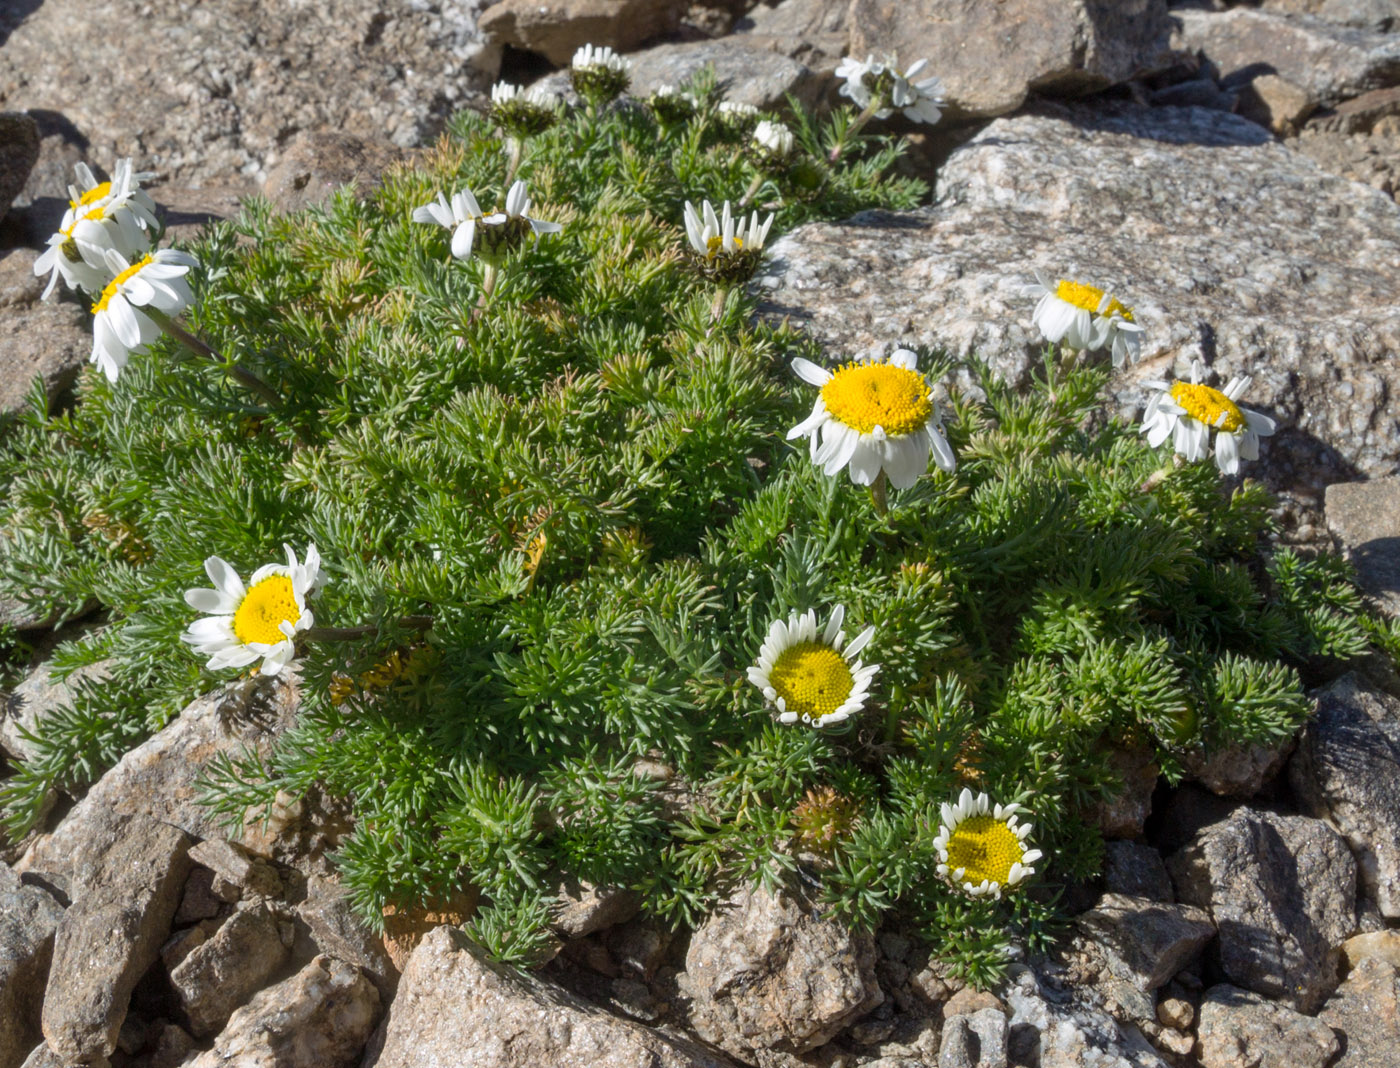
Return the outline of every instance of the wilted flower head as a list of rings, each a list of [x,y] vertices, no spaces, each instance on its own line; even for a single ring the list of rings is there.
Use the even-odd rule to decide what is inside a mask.
[[[557,121],[562,103],[558,96],[538,86],[525,89],[508,82],[498,82],[491,89],[491,116],[507,134],[522,138],[536,135],[550,128]]]
[[[849,55],[842,60],[835,73],[844,82],[839,92],[863,109],[874,107],[874,118],[887,119],[897,108],[911,121],[932,124],[939,120],[944,103],[941,82],[936,76],[919,77],[929,64],[923,58],[901,72],[893,56],[881,62],[869,54],[863,62]]]
[[[695,115],[699,108],[699,101],[693,93],[680,91],[673,85],[665,84],[658,87],[648,99],[648,105],[661,123],[672,125],[687,121]]]
[[[716,116],[722,126],[734,133],[745,135],[751,132],[759,122],[760,112],[755,106],[746,103],[726,100],[719,104],[716,111]]]
[[[864,707],[871,680],[879,669],[878,665],[863,665],[857,657],[875,635],[874,626],[865,629],[847,644],[843,630],[844,606],[836,605],[825,628],[818,629],[815,609],[772,622],[755,664],[748,669],[748,678],[778,710],[781,724],[802,722],[818,728],[841,723]]]
[[[957,460],[942,433],[941,415],[928,384],[917,368],[917,355],[910,350],[897,349],[885,360],[877,356],[844,364],[832,372],[800,357],[791,362],[796,375],[821,389],[810,415],[786,434],[789,439],[808,436],[811,458],[831,477],[848,467],[851,482],[858,485],[873,485],[883,470],[890,484],[899,490],[911,487],[928,468],[930,457],[943,470],[952,472]]]
[[[483,217],[477,199],[470,188],[464,187],[448,200],[442,192],[438,193],[435,201],[415,209],[411,217],[415,222],[441,225],[451,231],[451,252],[454,257],[465,260],[471,257],[475,242],[477,228]]]
[[[719,216],[707,199],[698,211],[691,202],[686,201],[684,214],[687,235],[696,263],[707,277],[724,282],[741,281],[751,276],[761,257],[761,251],[774,218],[772,213],[761,223],[755,210],[746,221],[741,215],[736,221],[727,200],[723,204]]]
[[[607,46],[597,47],[586,43],[578,49],[572,58],[570,75],[573,86],[578,93],[597,107],[610,101],[627,89],[630,83],[630,62]]]
[[[107,272],[106,251],[112,250],[129,259],[146,253],[159,226],[153,202],[138,184],[154,175],[133,171],[131,159],[118,161],[110,182],[99,182],[84,162],[75,166],[76,183],[69,186],[70,202],[61,222],[59,231],[48,239],[48,249],[34,262],[35,275],[51,275],[43,296],[47,297],[61,276],[69,288],[80,288],[94,294],[100,291],[111,277]]]
[[[141,351],[161,333],[161,327],[147,312],[152,309],[167,316],[177,315],[192,303],[193,296],[185,274],[199,262],[187,253],[169,249],[162,249],[131,262],[113,249],[106,252],[107,272],[110,279],[92,305],[94,342],[91,358],[111,382],[115,382],[133,351]]]
[[[1157,447],[1171,436],[1175,452],[1192,462],[1205,458],[1210,452],[1210,431],[1215,430],[1215,463],[1223,474],[1237,474],[1240,459],[1253,460],[1259,457],[1259,437],[1272,435],[1277,427],[1274,420],[1260,413],[1238,406],[1236,402],[1248,388],[1252,380],[1250,376],[1232,377],[1223,391],[1200,384],[1201,368],[1199,361],[1193,361],[1191,381],[1155,381],[1147,384],[1160,391],[1149,400],[1140,431],[1147,435],[1150,446]]]
[[[1036,269],[1037,284],[1024,288],[1025,295],[1039,298],[1032,319],[1048,342],[1081,351],[1092,351],[1106,347],[1110,350],[1114,367],[1120,367],[1130,360],[1136,362],[1140,356],[1142,327],[1136,322],[1133,311],[1106,291],[1084,283],[1062,279],[1052,284],[1046,276]]]
[[[246,587],[234,569],[217,555],[206,558],[204,567],[215,588],[187,590],[185,600],[190,607],[209,614],[195,621],[180,637],[200,654],[210,656],[206,666],[211,670],[247,666],[262,657],[261,673],[272,676],[278,675],[294,654],[294,636],[312,627],[314,619],[306,600],[322,586],[319,552],[314,544],[308,546],[304,561],[299,562],[293,550],[284,544],[287,564],[267,564],[255,571]]]
[[[526,183],[522,180],[515,180],[507,194],[505,208],[481,219],[479,254],[488,262],[496,263],[521,247],[529,236],[557,233],[562,230],[562,224],[530,218],[531,201]]]
[[[986,793],[975,795],[965,788],[956,803],[942,805],[939,832],[933,843],[938,853],[937,873],[971,896],[987,895],[999,898],[1004,888],[1012,888],[1034,873],[1033,863],[1043,856],[1041,850],[1027,849],[1025,841],[1034,828],[1030,823],[1020,823],[1017,813],[1021,810],[1018,804],[992,805]]]

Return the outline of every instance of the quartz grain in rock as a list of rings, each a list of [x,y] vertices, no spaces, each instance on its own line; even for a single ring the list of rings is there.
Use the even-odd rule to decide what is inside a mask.
[[[1337,1038],[1327,1024],[1234,986],[1223,984],[1207,989],[1201,1005],[1198,1038],[1202,1068],[1258,1068],[1264,1064],[1292,1068],[1325,1068],[1339,1048]]]
[[[41,1039],[40,1008],[51,957],[55,930],[64,912],[63,906],[42,888],[23,884],[8,866],[0,862],[0,1068],[15,1068]]]
[[[727,1058],[694,1044],[612,1015],[531,974],[493,962],[459,930],[444,926],[429,932],[409,959],[386,1023],[365,1057],[364,1068],[424,1068],[431,1065],[470,1065],[483,1068],[734,1068]]]
[[[1275,999],[1303,1013],[1315,1011],[1337,985],[1340,944],[1356,930],[1356,865],[1344,841],[1326,823],[1300,816],[1283,816],[1242,806],[1224,821],[1207,826],[1167,861],[1180,900],[1208,910],[1217,927],[1219,966],[1232,983]]]

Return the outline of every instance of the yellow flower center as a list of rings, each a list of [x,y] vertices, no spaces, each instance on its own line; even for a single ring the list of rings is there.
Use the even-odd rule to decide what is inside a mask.
[[[97,302],[92,305],[91,310],[95,314],[105,310],[112,297],[116,295],[119,286],[128,280],[146,266],[152,262],[152,257],[148,255],[123,271],[107,284]]]
[[[706,259],[712,259],[722,251],[723,239],[722,235],[716,235],[711,237],[707,241],[707,248]],[[734,237],[734,244],[738,250],[743,248],[743,239],[739,237]]]
[[[275,645],[286,637],[279,628],[284,621],[294,624],[300,619],[300,611],[297,606],[292,581],[288,576],[272,575],[256,584],[248,591],[234,614],[233,629],[236,637],[244,644],[257,643]]]
[[[111,182],[103,182],[82,194],[77,201],[70,201],[70,206],[75,210],[107,197],[111,194]]]
[[[950,834],[947,846],[949,871],[966,870],[960,881],[978,885],[985,880],[1006,886],[1012,865],[1020,861],[1025,852],[1021,841],[1005,822],[999,821],[988,815],[976,815],[963,820]]]
[[[1060,280],[1057,285],[1055,295],[1060,299],[1078,308],[1097,314],[1105,294],[1103,290],[1086,284],[1064,280]],[[1128,322],[1134,322],[1133,312],[1115,298],[1110,300],[1102,314],[1109,316],[1116,314]]]
[[[769,682],[783,700],[787,710],[816,720],[837,710],[849,698],[854,686],[853,676],[845,659],[833,647],[815,642],[804,642],[789,647],[780,654],[769,674]]]
[[[862,433],[870,433],[879,425],[889,436],[897,437],[913,433],[924,428],[933,412],[928,387],[923,377],[915,371],[894,365],[881,363],[849,363],[837,369],[822,389],[822,398],[827,410],[836,420]]]
[[[1241,409],[1223,393],[1207,386],[1178,381],[1173,384],[1170,390],[1171,398],[1193,418],[1202,423],[1228,433],[1234,433],[1247,425]]]

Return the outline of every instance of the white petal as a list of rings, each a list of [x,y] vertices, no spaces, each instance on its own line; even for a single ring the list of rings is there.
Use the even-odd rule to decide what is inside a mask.
[[[796,374],[805,381],[816,386],[823,386],[831,380],[832,376],[830,372],[806,359],[801,357],[795,357],[791,362],[791,366]]]

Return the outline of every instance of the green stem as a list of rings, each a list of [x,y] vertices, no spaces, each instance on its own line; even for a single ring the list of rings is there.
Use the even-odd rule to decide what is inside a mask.
[[[750,185],[738,204],[738,210],[742,212],[750,203],[764,183],[765,177],[764,173],[759,173],[754,178]]]
[[[378,625],[362,625],[364,626],[339,628],[333,627],[311,627],[300,636],[307,640],[327,642],[354,640],[379,633],[381,629]],[[398,625],[406,629],[425,631],[431,628],[435,620],[432,616],[419,615],[404,617],[398,620]]]
[[[832,165],[839,161],[847,145],[885,104],[883,96],[872,98],[870,103],[842,133],[829,155],[828,160]]]
[[[872,503],[877,513],[882,517],[887,516],[888,512],[887,497],[887,486],[888,482],[886,474],[882,467],[875,481],[870,487],[870,492]]]
[[[147,305],[141,310],[158,325],[166,334],[193,353],[222,366],[240,385],[256,394],[274,409],[282,407],[282,398],[269,385],[234,361],[226,359],[204,341],[185,330],[164,313]]]
[[[509,190],[519,170],[523,157],[523,151],[524,145],[521,139],[514,137],[507,137],[510,153],[507,171],[504,181],[504,190]]]
[[[892,745],[896,742],[904,701],[903,686],[896,685],[892,687],[886,713],[884,729],[884,741],[886,745]]]

